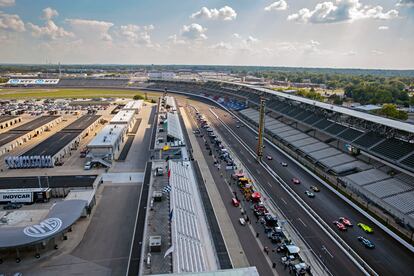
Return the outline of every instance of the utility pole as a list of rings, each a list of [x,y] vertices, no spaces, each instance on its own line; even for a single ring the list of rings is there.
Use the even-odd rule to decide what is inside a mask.
[[[257,152],[257,160],[260,162],[262,160],[263,154],[263,138],[265,126],[265,99],[262,95],[260,98],[260,107],[259,116],[260,114],[259,121],[258,137]]]

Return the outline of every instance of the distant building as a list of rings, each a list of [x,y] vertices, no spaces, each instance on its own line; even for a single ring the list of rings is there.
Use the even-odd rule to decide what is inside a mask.
[[[177,75],[173,72],[167,72],[157,71],[153,71],[148,73],[148,78],[150,79],[154,79],[169,80],[174,79],[176,76]]]

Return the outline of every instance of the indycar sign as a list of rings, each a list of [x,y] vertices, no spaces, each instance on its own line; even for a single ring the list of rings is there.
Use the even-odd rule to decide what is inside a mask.
[[[29,203],[33,202],[33,193],[31,192],[0,192],[0,202],[12,202],[25,203]]]
[[[59,79],[9,79],[7,83],[7,84],[14,85],[55,85],[59,83]]]

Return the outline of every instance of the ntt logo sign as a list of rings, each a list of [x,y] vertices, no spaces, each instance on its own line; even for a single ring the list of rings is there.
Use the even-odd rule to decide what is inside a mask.
[[[57,232],[58,232],[62,225],[62,220],[58,218],[49,218],[47,219],[42,221],[38,224],[26,227],[23,231],[27,236],[38,238],[45,237],[49,236]]]

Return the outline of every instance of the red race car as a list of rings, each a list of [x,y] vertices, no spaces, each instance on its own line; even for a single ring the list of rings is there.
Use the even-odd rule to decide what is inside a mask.
[[[292,178],[291,182],[292,180],[292,183],[296,184],[300,184],[300,180],[296,178]]]
[[[342,223],[338,221],[334,221],[333,224],[337,226],[338,230],[343,231],[347,231],[347,230],[346,226]]]
[[[347,227],[353,227],[353,225],[349,219],[345,217],[340,217],[339,219],[339,223],[340,222],[346,226]]]

